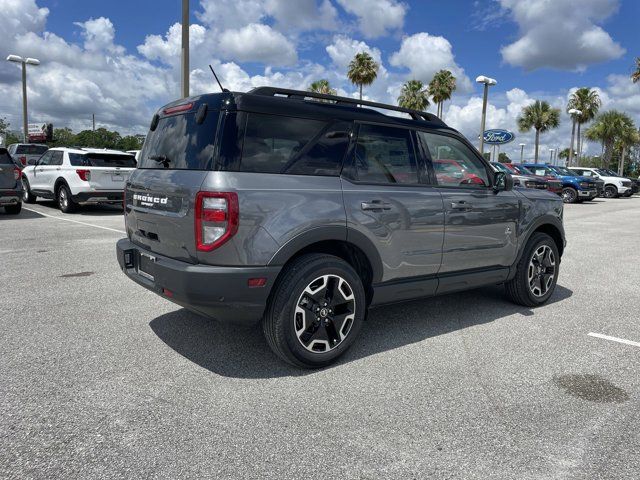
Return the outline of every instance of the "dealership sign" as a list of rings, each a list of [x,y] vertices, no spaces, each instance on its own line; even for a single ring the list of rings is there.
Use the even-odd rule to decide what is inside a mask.
[[[484,131],[484,143],[491,145],[499,145],[506,144],[511,142],[515,139],[515,135],[510,131],[502,129],[493,129]]]
[[[28,133],[29,141],[33,142],[36,141],[46,141],[46,135],[47,125],[43,123],[36,124],[28,124]]]

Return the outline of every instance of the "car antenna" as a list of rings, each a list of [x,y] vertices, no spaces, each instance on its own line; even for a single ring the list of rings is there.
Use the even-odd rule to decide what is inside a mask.
[[[223,92],[228,92],[230,91],[224,88],[223,87],[216,74],[214,70],[210,64],[209,67],[213,74],[216,80],[222,91]]]

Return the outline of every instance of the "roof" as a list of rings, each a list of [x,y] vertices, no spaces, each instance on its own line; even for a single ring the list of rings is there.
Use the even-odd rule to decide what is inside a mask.
[[[54,147],[49,150],[58,151],[63,151],[69,153],[85,154],[90,153],[98,153],[110,155],[122,155],[127,153],[119,150],[105,149],[92,148],[80,147]]]

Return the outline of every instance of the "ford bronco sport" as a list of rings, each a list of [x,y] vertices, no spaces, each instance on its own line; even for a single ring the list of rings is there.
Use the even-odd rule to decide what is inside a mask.
[[[300,367],[319,367],[330,364],[351,346],[363,325],[368,307],[503,283],[508,296],[518,304],[533,307],[546,303],[554,291],[565,244],[562,200],[556,195],[534,189],[514,190],[510,174],[494,171],[466,139],[432,114],[365,101],[308,92],[261,87],[245,93],[210,94],[178,101],[161,109],[153,118],[137,167],[125,185],[126,238],[117,243],[117,257],[122,270],[134,281],[168,300],[203,315],[224,321],[252,324],[260,321],[269,346],[284,360]],[[440,173],[433,163],[452,165],[462,171]],[[384,114],[382,110],[407,113],[408,119]]]

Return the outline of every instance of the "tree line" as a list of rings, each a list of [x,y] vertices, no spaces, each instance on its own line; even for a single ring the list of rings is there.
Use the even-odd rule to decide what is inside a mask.
[[[583,149],[584,139],[602,144],[602,153],[599,159],[599,166],[610,168],[614,158],[618,159],[619,170],[623,172],[626,159],[631,151],[640,149],[640,132],[630,116],[617,110],[599,111],[602,103],[597,90],[587,87],[581,87],[571,94],[565,111],[576,110],[582,113],[572,116],[577,125],[577,162],[581,161]],[[437,105],[437,117],[443,118],[443,104],[451,98],[456,89],[456,77],[448,70],[439,70],[428,85],[417,79],[410,79],[404,83],[397,101],[399,106],[424,112],[430,105],[429,97]],[[517,125],[520,132],[525,133],[535,130],[535,146],[534,161],[539,162],[539,147],[541,134],[559,127],[561,109],[552,107],[546,100],[535,100],[532,104],[525,106],[517,119]],[[372,85],[376,80],[380,66],[368,52],[358,52],[349,64],[347,77],[358,88],[360,101],[363,96],[363,87]],[[336,91],[325,78],[312,83],[308,89],[313,92],[335,95]],[[640,57],[637,57],[631,79],[634,84],[640,82]],[[592,123],[582,134],[583,129],[588,123]],[[590,157],[590,163],[594,163],[594,157]]]
[[[52,141],[45,142],[48,147],[73,147],[104,148],[124,151],[141,149],[142,143],[138,137],[129,135],[123,137],[119,132],[109,130],[105,128],[98,128],[95,130],[84,130],[78,133],[74,133],[71,129],[66,127],[54,129]],[[23,142],[23,138],[10,131],[10,125],[5,118],[0,118],[0,135],[4,136],[6,145]]]

